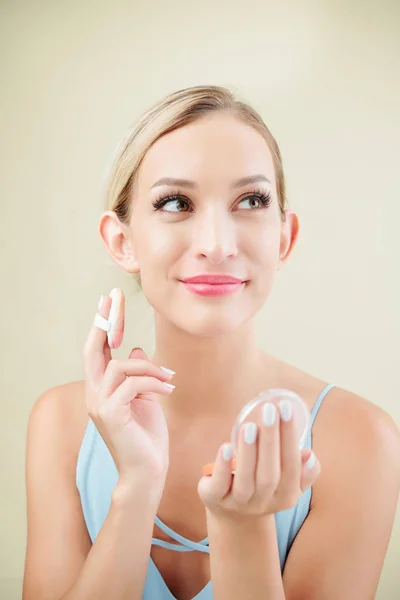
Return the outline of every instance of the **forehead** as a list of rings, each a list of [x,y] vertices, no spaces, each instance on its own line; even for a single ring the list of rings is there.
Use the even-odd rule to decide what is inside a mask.
[[[196,180],[199,184],[209,182],[229,182],[240,177],[260,173],[264,174],[274,182],[274,170],[272,156],[265,139],[257,130],[232,115],[214,113],[201,118],[195,122],[166,134],[154,143],[145,156],[137,174],[137,186],[148,189],[157,179],[164,176],[179,177]]]

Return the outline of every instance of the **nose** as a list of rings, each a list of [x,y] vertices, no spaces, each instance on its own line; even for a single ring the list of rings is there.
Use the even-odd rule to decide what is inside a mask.
[[[219,207],[213,206],[203,215],[196,214],[196,219],[193,219],[194,227],[192,234],[192,247],[197,257],[202,258],[206,257],[211,263],[220,264],[229,257],[234,257],[238,255],[236,226],[232,218],[228,215]]]

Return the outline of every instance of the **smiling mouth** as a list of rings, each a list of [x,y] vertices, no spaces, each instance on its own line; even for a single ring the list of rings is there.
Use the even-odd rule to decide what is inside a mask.
[[[195,283],[184,281],[180,282],[185,286],[187,290],[201,296],[223,296],[235,293],[241,289],[246,285],[246,282],[238,281],[234,283]]]
[[[185,283],[204,284],[211,284],[215,285],[220,284],[236,284],[243,283],[244,280],[227,274],[203,274],[181,280],[181,281]]]

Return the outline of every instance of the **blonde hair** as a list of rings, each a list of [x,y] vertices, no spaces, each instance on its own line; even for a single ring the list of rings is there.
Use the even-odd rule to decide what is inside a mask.
[[[258,131],[264,138],[272,155],[275,173],[277,195],[282,218],[284,219],[286,206],[285,183],[281,154],[277,143],[261,117],[251,106],[236,99],[231,91],[225,87],[215,86],[196,86],[180,90],[169,95],[158,102],[142,115],[138,122],[133,125],[118,147],[111,165],[106,182],[105,197],[105,208],[116,213],[121,222],[128,224],[130,220],[132,202],[131,191],[135,176],[145,155],[152,145],[162,136],[191,123],[211,113],[219,111],[229,112]]]

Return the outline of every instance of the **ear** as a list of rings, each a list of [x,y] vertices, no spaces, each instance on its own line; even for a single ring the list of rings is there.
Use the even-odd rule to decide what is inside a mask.
[[[140,271],[139,266],[132,243],[131,236],[128,226],[121,222],[114,211],[107,211],[101,216],[98,227],[98,233],[108,252],[116,264],[129,273],[136,273]]]
[[[279,265],[278,270],[280,270],[289,257],[293,249],[298,238],[299,230],[299,220],[297,215],[294,211],[286,210],[285,215],[281,222],[281,233],[279,257]]]

